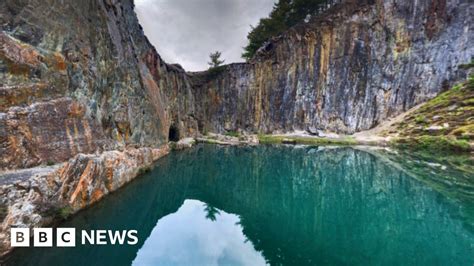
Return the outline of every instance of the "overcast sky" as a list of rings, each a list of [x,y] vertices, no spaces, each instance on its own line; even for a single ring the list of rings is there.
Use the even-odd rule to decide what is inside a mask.
[[[146,35],[167,63],[179,63],[188,71],[204,70],[208,68],[207,64],[210,52],[218,50],[222,52],[222,57],[226,63],[241,62],[242,47],[248,43],[246,37],[251,25],[256,25],[260,18],[267,16],[276,0],[135,0],[136,12]]]

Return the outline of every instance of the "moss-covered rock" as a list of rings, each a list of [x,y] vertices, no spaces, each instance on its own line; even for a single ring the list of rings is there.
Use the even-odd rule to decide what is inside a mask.
[[[405,120],[395,125],[395,129],[391,131],[399,136],[391,142],[393,145],[405,148],[435,151],[434,150],[463,152],[470,151],[474,145],[474,75],[471,75],[467,80],[456,85],[452,88],[422,105],[419,109],[407,116]]]

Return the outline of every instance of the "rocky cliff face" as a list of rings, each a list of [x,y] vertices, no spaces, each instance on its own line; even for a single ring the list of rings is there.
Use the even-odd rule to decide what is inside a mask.
[[[194,105],[190,91],[191,86],[184,70],[178,66],[167,65],[160,58],[144,36],[134,12],[132,1],[95,0],[76,1],[72,0],[61,1],[7,0],[0,3],[0,169],[5,171],[0,172],[0,254],[10,250],[9,237],[10,227],[34,227],[48,225],[59,213],[73,213],[95,202],[134,178],[142,169],[150,166],[152,162],[167,153],[168,130],[173,125],[180,136],[196,134],[197,123],[192,117]],[[44,165],[56,164],[53,168]]]
[[[300,25],[268,43],[251,62],[226,66],[220,72],[186,73],[180,66],[165,64],[145,37],[134,12],[132,0],[2,0],[0,4],[0,164],[0,177],[0,254],[8,250],[9,228],[13,226],[41,226],[51,221],[51,210],[67,208],[73,212],[92,204],[106,194],[117,189],[137,175],[140,169],[169,151],[165,145],[169,137],[178,138],[195,135],[207,131],[243,130],[257,132],[289,131],[311,127],[349,133],[370,128],[387,118],[436,95],[458,76],[457,65],[468,62],[474,53],[472,42],[474,37],[472,12],[474,8],[472,1],[449,1],[445,0],[407,1],[372,0],[335,7],[322,16]],[[37,168],[15,172],[3,171],[32,167]],[[54,168],[43,169],[45,164],[57,164]]]
[[[173,118],[187,122],[186,114],[192,113],[192,106],[178,99],[177,95],[189,95],[190,85],[183,69],[164,63],[144,36],[134,12],[132,1],[8,1],[0,2],[0,70],[0,92],[2,96],[0,112],[0,150],[2,154],[0,168],[31,167],[42,163],[63,161],[79,153],[91,153],[128,146],[157,147],[167,141],[169,128]],[[182,129],[182,134],[193,134],[192,130]],[[168,96],[175,97],[175,101],[168,100]]]
[[[362,4],[348,4],[336,6],[324,15],[302,24],[268,43],[249,64],[235,64],[227,66],[215,77],[209,77],[209,73],[195,73],[196,109],[206,131],[242,130],[266,132],[284,132],[311,127],[338,132],[349,133],[369,129],[387,119],[433,97],[452,83],[460,74],[458,64],[469,62],[474,54],[474,21],[471,15],[474,9],[473,1],[452,1],[440,0],[418,1],[384,1],[380,0]]]
[[[301,24],[268,43],[251,62],[225,66],[222,71],[187,74],[180,66],[165,64],[145,37],[133,10],[133,2],[108,0],[96,1],[19,1],[7,0],[0,3],[1,46],[0,53],[1,84],[0,133],[1,168],[19,168],[64,161],[79,153],[91,153],[122,148],[126,146],[157,147],[166,142],[171,132],[176,137],[190,136],[206,131],[243,130],[257,132],[281,132],[312,127],[346,133],[369,129],[384,120],[436,95],[460,75],[458,64],[469,62],[474,53],[474,34],[472,13],[474,6],[470,1],[354,1],[336,6],[323,15]]]

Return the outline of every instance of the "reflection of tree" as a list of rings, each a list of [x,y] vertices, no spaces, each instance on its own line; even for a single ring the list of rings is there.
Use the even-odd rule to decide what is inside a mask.
[[[216,208],[211,205],[206,203],[204,206],[205,206],[204,212],[205,210],[206,214],[206,218],[212,221],[216,221],[217,217],[215,216],[220,215],[220,211]]]

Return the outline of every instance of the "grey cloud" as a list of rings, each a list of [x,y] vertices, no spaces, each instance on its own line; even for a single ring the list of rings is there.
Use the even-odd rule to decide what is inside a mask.
[[[246,37],[251,25],[255,25],[261,17],[267,16],[276,0],[142,0],[135,0],[136,12],[147,36],[163,58],[170,63],[179,63],[188,71],[206,70],[209,53],[217,50],[222,51],[223,57],[227,63],[242,61],[241,57],[242,47],[246,45]]]

